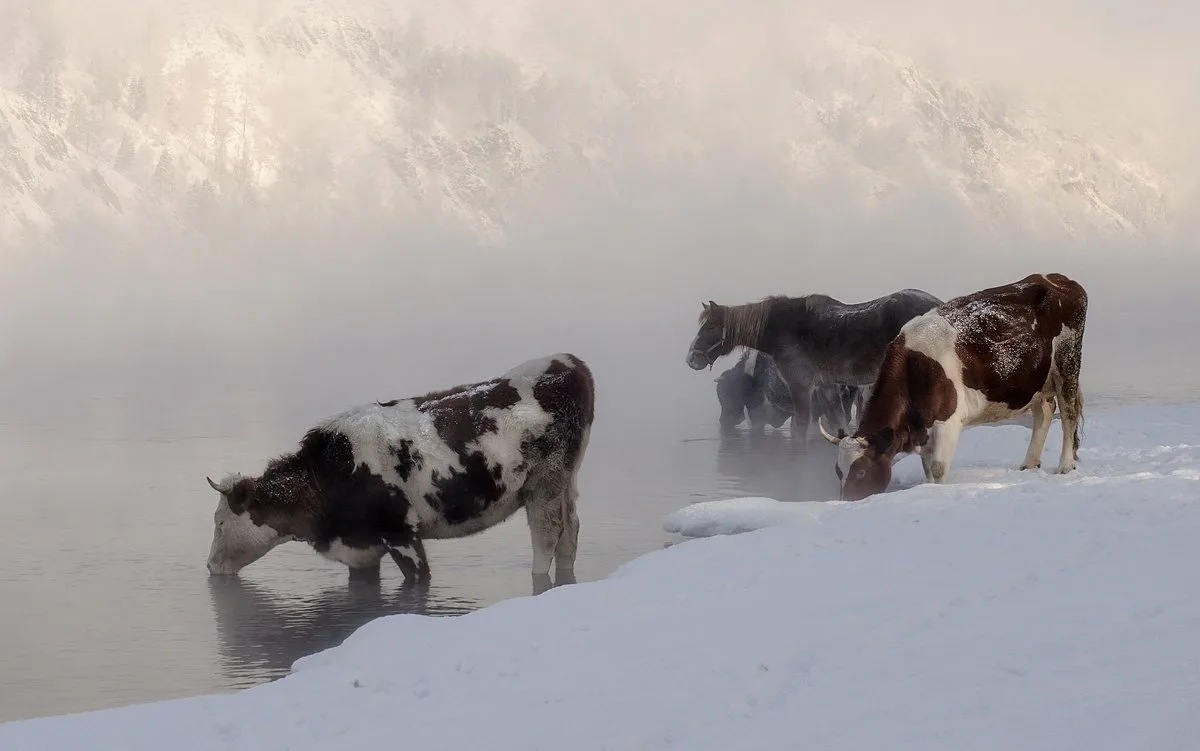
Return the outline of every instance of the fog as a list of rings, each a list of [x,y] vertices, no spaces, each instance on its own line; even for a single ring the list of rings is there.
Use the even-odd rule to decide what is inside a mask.
[[[1195,213],[1189,210],[1195,153],[1179,146],[1190,129],[1179,113],[1195,104],[1197,62],[1185,34],[1196,12],[1181,3],[1016,3],[999,10],[981,4],[928,1],[899,8],[885,3],[669,3],[665,4],[455,3],[420,15],[431,38],[467,41],[539,64],[612,75],[675,71],[688,81],[687,94],[655,111],[655,122],[621,121],[608,133],[618,159],[603,176],[581,172],[555,175],[513,199],[503,240],[489,242],[438,217],[400,217],[368,207],[285,224],[213,226],[201,234],[130,217],[122,231],[64,216],[54,228],[62,249],[49,253],[32,242],[5,250],[0,338],[8,410],[62,410],[91,394],[135,394],[156,413],[199,389],[252,390],[311,419],[348,403],[401,395],[490,375],[543,352],[569,349],[595,364],[605,414],[705,410],[712,379],[687,370],[682,359],[702,300],[739,303],[771,294],[828,293],[852,302],[911,285],[948,297],[1039,271],[1060,271],[1080,279],[1092,294],[1086,352],[1087,378],[1096,388],[1175,389],[1191,382],[1190,371],[1163,365],[1175,357],[1196,308]],[[877,36],[927,63],[1010,88],[1103,134],[1128,127],[1173,150],[1164,162],[1178,181],[1176,214],[1157,236],[1080,240],[980,222],[934,180],[910,174],[904,194],[882,206],[867,205],[835,172],[801,183],[783,174],[777,153],[755,147],[759,134],[772,128],[779,62],[831,21]],[[27,19],[8,28],[57,36],[67,50],[100,51],[153,62],[189,13],[250,25],[292,6],[286,3],[177,5],[125,3],[113,7],[63,0],[50,4],[5,3],[1,17]],[[691,149],[657,159],[639,148],[649,132],[637,126],[691,134]],[[296,100],[290,107],[326,129],[330,115]],[[362,5],[361,17],[380,17],[383,6]],[[561,119],[589,117],[587,112],[549,111]],[[390,16],[403,19],[411,9],[400,4]]]
[[[694,187],[685,178],[649,180],[643,175],[622,186],[617,201],[594,194],[519,227],[508,248],[483,247],[459,236],[386,224],[281,232],[247,246],[231,241],[219,248],[168,244],[143,248],[94,247],[68,256],[10,258],[3,283],[5,408],[46,415],[90,396],[135,394],[157,413],[163,401],[187,402],[196,389],[259,390],[273,403],[290,404],[306,421],[360,401],[399,397],[496,374],[525,359],[558,350],[573,351],[593,364],[598,380],[602,415],[635,417],[649,409],[663,420],[711,407],[711,378],[689,371],[683,361],[702,301],[745,302],[770,294],[827,293],[851,302],[905,287],[921,287],[945,298],[1036,272],[1059,271],[1079,279],[1091,294],[1084,375],[1091,388],[1172,391],[1194,383],[1193,325],[1200,310],[1194,249],[1048,246],[974,234],[936,203],[904,206],[894,217],[844,217],[826,193],[796,206],[748,177],[727,187]]]

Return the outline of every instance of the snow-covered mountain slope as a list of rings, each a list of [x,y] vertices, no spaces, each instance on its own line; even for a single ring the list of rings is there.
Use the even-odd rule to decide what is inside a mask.
[[[644,165],[700,167],[740,149],[785,167],[785,180],[799,187],[834,178],[869,206],[933,185],[987,223],[1096,235],[1146,236],[1170,224],[1183,196],[1169,172],[1131,138],[1117,138],[1098,127],[1094,133],[1070,132],[1011,92],[936,77],[911,60],[840,28],[826,28],[781,58],[731,43],[727,49],[681,44],[653,56],[619,54],[568,25],[534,2],[412,10],[417,5],[278,1],[264,10],[194,12],[182,22],[133,30],[118,49],[78,40],[79,23],[34,18],[3,31],[9,51],[0,70],[0,239],[48,235],[62,222],[79,219],[120,227],[154,217],[198,229],[231,220],[306,220],[356,211],[448,220],[485,233],[502,234],[513,213],[564,178],[602,186],[614,172]],[[706,56],[723,56],[721,67],[697,63]]]

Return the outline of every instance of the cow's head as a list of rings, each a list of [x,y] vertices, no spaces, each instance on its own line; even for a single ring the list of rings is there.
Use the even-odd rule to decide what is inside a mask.
[[[744,368],[739,365],[729,369],[715,379],[717,395],[721,410],[719,421],[723,429],[733,429],[743,421],[753,385],[753,379],[745,373]]]
[[[217,483],[206,477],[210,486],[221,495],[214,516],[214,533],[207,564],[211,575],[232,575],[259,559],[276,546],[293,538],[272,528],[259,514],[251,515],[255,502],[255,480],[234,474]]]
[[[893,461],[895,454],[895,436],[892,427],[887,427],[867,435],[848,435],[840,428],[836,437],[826,431],[822,418],[818,418],[818,427],[823,437],[838,448],[835,470],[839,480],[839,500],[856,501],[885,490],[891,479]]]

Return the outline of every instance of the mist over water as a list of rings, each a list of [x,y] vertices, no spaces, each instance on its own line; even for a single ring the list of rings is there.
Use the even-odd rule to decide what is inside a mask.
[[[581,478],[579,581],[605,577],[625,561],[673,542],[660,528],[662,515],[696,500],[760,494],[795,501],[826,499],[835,490],[826,446],[798,463],[783,433],[718,440],[713,380],[734,358],[698,374],[683,363],[703,300],[737,305],[771,294],[827,293],[850,303],[913,286],[946,298],[1039,272],[1064,272],[1083,283],[1091,296],[1082,375],[1089,410],[1132,401],[1194,399],[1198,396],[1194,322],[1200,319],[1195,213],[1180,186],[1171,222],[1153,233],[1073,234],[970,211],[957,194],[926,173],[904,173],[903,190],[886,202],[865,201],[858,181],[836,169],[799,181],[777,152],[755,145],[782,107],[777,68],[788,35],[768,30],[783,4],[690,6],[687,24],[680,8],[623,3],[603,12],[531,4],[459,8],[461,18],[427,16],[427,34],[476,34],[506,54],[532,35],[543,59],[629,81],[672,64],[691,77],[692,88],[635,117],[598,116],[586,97],[561,95],[536,114],[544,121],[588,124],[610,144],[605,169],[565,169],[507,197],[504,233],[486,237],[452,216],[333,201],[325,213],[281,218],[252,207],[198,229],[136,214],[108,223],[85,214],[56,216],[52,242],[30,239],[4,246],[0,282],[0,516],[0,720],[243,687],[285,674],[295,658],[336,644],[368,619],[397,611],[452,615],[529,593],[529,542],[523,514],[475,538],[430,544],[434,585],[420,602],[398,589],[398,573],[386,568],[380,587],[347,586],[344,569],[289,543],[232,580],[210,580],[204,567],[216,500],[203,478],[231,471],[258,472],[269,457],[291,450],[312,423],[353,404],[402,397],[495,375],[527,359],[565,349],[587,360],[597,379],[597,418]],[[1089,8],[1089,23],[1056,55],[1040,42],[1047,26],[1033,27],[1007,86],[1099,86],[1103,71],[1121,68],[1121,77],[1081,120],[1130,121],[1136,75],[1179,93],[1197,72],[1161,30],[1145,29],[1114,49],[1120,11]],[[946,9],[928,2],[896,28],[898,50],[942,50],[943,65],[993,73],[1020,45],[972,46],[981,32],[957,14],[923,33],[913,18],[933,18]],[[52,6],[62,37],[83,47],[105,44],[95,15],[62,1]],[[1136,125],[1162,144],[1181,143],[1162,111],[1194,105],[1184,96],[1155,98]],[[842,7],[837,20],[877,32],[889,26],[891,11],[860,3]],[[339,119],[297,98],[290,129],[318,131]],[[1066,2],[1043,11],[1055,23],[1076,22],[1082,9]],[[483,58],[470,71],[509,75],[512,61]],[[172,13],[160,9],[157,27],[136,32],[171,39]],[[1183,187],[1194,157],[1180,150],[1171,161]],[[1006,19],[1014,34],[1040,11],[1030,5]],[[1158,40],[1157,54],[1137,65],[1116,65]],[[382,166],[368,160],[357,168],[364,181]],[[443,80],[445,100],[470,98]],[[690,140],[671,151],[665,131]],[[1079,73],[1081,60],[1097,61],[1088,77]]]

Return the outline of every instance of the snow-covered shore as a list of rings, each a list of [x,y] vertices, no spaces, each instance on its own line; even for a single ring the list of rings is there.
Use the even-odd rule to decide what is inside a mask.
[[[963,436],[949,486],[915,485],[854,504],[777,504],[769,499],[738,499],[689,507],[667,518],[667,529],[702,537],[634,560],[603,581],[558,588],[536,597],[512,599],[458,618],[395,615],[364,626],[340,647],[300,660],[292,676],[244,691],[0,725],[0,749],[6,751],[280,749],[372,748],[451,749],[798,749],[1156,749],[1200,749],[1200,565],[1200,404],[1127,408],[1089,416],[1077,473],[1066,476],[1012,470],[1022,457],[1029,429],[1017,426],[972,429]],[[901,487],[920,479],[919,463],[909,457],[896,468]],[[1052,467],[1059,439],[1056,423],[1045,453]]]

